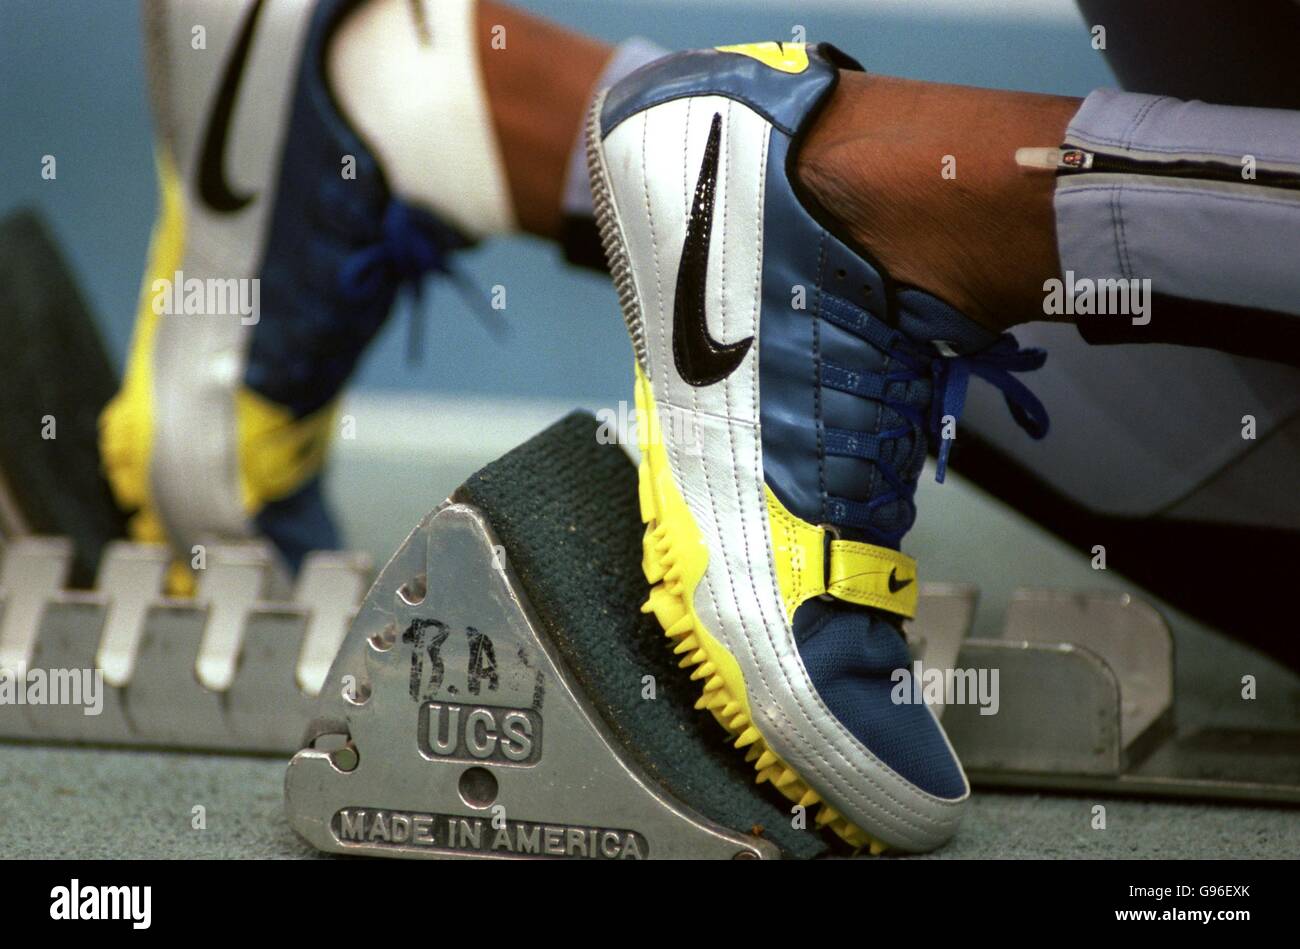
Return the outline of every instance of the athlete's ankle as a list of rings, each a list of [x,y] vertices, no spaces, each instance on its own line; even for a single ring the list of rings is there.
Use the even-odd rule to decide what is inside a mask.
[[[940,297],[985,326],[995,329],[1042,317],[1043,282],[1059,273],[1052,206],[1053,178],[1048,174],[1020,169],[1013,160],[1016,147],[1058,145],[1079,102],[1073,99],[919,82],[845,71],[833,97],[817,120],[798,156],[797,173],[803,186],[898,283],[915,286]]]

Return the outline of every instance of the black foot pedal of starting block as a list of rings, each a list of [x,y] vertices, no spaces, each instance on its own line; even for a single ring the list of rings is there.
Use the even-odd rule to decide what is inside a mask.
[[[0,347],[0,527],[0,540],[32,534],[68,536],[74,543],[70,578],[77,586],[89,586],[104,545],[125,535],[126,518],[116,505],[102,473],[98,444],[98,416],[118,387],[117,377],[101,340],[98,328],[54,237],[35,211],[19,210],[0,220],[0,329],[6,344]]]

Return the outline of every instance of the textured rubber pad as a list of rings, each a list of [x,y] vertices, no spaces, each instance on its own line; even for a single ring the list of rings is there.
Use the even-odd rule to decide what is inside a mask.
[[[17,211],[0,222],[0,412],[0,481],[31,533],[69,536],[75,545],[72,581],[78,585],[90,585],[104,543],[125,536],[125,522],[101,473],[98,446],[98,414],[119,386],[95,323],[51,235],[34,211]]]
[[[789,857],[812,858],[828,852],[827,842],[814,832],[792,828],[788,801],[753,782],[752,767],[736,753],[710,713],[693,709],[699,690],[678,669],[678,661],[655,619],[639,610],[648,590],[641,566],[643,528],[638,510],[636,469],[620,447],[597,441],[598,422],[587,413],[573,413],[472,476],[454,497],[482,509],[493,526],[543,626],[598,711],[641,765],[678,799],[721,825],[746,832],[757,827]],[[656,699],[642,699],[643,676],[654,676]]]

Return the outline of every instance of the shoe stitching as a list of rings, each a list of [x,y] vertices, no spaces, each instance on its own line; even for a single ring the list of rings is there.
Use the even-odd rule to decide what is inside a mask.
[[[725,339],[725,252],[728,234],[727,225],[727,200],[728,192],[726,175],[729,167],[729,154],[731,142],[731,132],[729,124],[730,112],[728,107],[728,126],[726,130],[726,147],[721,150],[720,167],[715,188],[715,201],[720,201],[723,210],[718,243],[721,247],[721,258],[724,283],[721,296],[723,317],[721,330]],[[703,476],[713,521],[712,530],[717,549],[725,565],[727,561],[724,539],[721,535],[718,508],[709,473],[709,465],[704,456],[704,447],[702,443],[699,466]],[[715,616],[720,614],[718,597],[706,566],[702,584],[708,596]],[[726,405],[725,417],[731,416],[730,392],[731,380],[723,380],[723,391]],[[733,600],[738,600],[738,595],[734,579],[728,570],[727,577]],[[692,388],[692,399],[698,414],[698,389]],[[706,301],[706,320],[708,310]],[[689,121],[687,127],[689,133]]]

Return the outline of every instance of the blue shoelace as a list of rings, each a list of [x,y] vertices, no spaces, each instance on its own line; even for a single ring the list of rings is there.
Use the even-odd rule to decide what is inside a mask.
[[[896,548],[914,520],[916,480],[903,477],[883,454],[888,443],[911,436],[923,442],[926,435],[938,440],[937,482],[943,482],[953,439],[943,437],[944,418],[961,419],[971,376],[981,378],[1001,391],[1014,420],[1032,437],[1039,440],[1048,432],[1049,420],[1042,402],[1013,374],[1039,369],[1045,362],[1045,350],[1020,347],[1013,335],[1004,332],[991,346],[970,355],[944,355],[932,344],[919,342],[888,326],[859,307],[840,298],[823,295],[820,316],[860,338],[888,357],[888,365],[899,367],[876,373],[822,362],[821,383],[831,388],[876,401],[899,415],[906,424],[874,433],[827,427],[822,438],[826,453],[870,461],[879,472],[885,488],[867,502],[828,496],[825,511],[831,525],[863,531],[880,544]],[[899,500],[907,506],[899,528],[889,531],[877,525],[877,512]],[[890,391],[914,392],[910,383],[926,380],[931,383],[928,415],[921,395],[903,401],[890,396]]]
[[[461,235],[432,215],[393,198],[385,209],[379,240],[356,251],[345,260],[339,272],[340,290],[349,301],[362,304],[409,286],[413,296],[408,337],[408,358],[413,362],[423,349],[422,286],[426,275],[436,273],[449,279],[465,301],[490,331],[500,340],[505,325],[497,312],[487,305],[482,293],[464,273],[451,263],[451,253],[468,245]]]

